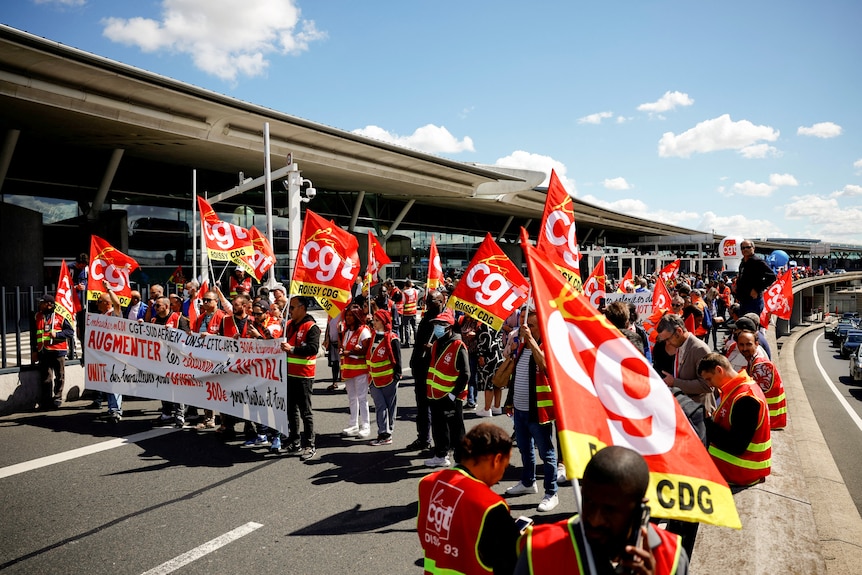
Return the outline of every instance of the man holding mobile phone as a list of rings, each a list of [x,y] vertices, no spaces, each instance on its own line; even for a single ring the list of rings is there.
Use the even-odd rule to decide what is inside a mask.
[[[582,500],[582,514],[560,522],[529,527],[519,542],[520,552],[515,574],[533,574],[557,572],[560,565],[573,566],[574,573],[589,573],[585,544],[582,533],[586,535],[597,573],[631,573],[641,575],[686,575],[688,571],[688,557],[681,544],[680,537],[650,523],[647,502],[644,496],[649,483],[649,470],[643,457],[633,450],[619,446],[609,446],[597,452],[586,466],[581,484]]]

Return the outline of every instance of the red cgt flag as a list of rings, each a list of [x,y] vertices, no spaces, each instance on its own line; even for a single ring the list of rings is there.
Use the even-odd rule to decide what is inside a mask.
[[[529,290],[527,281],[516,267],[488,233],[448,301],[447,305],[457,311],[461,311],[474,318],[488,325],[494,330],[499,330],[507,318],[527,301]]]
[[[426,288],[426,294],[435,289],[439,288],[443,283],[443,272],[441,262],[436,244],[435,238],[432,234],[429,256],[428,272]]]
[[[245,258],[245,267],[249,272],[258,282],[262,279],[264,274],[274,265],[276,260],[274,252],[267,237],[259,231],[256,227],[252,226],[249,230],[252,242],[253,254]]]
[[[69,321],[73,328],[76,324],[76,313],[81,310],[81,305],[79,300],[72,285],[72,279],[65,260],[62,259],[56,294],[56,304],[55,311],[64,318]]]
[[[251,274],[253,272],[247,259],[254,255],[254,249],[249,231],[237,225],[220,220],[211,205],[203,197],[197,196],[203,233],[207,250],[208,257],[214,261],[231,261],[242,267]]]
[[[384,265],[392,263],[382,246],[370,230],[368,232],[368,248],[366,272],[363,279],[362,293],[367,294],[370,290],[370,288],[377,284],[379,280],[379,271]]]
[[[679,272],[680,263],[680,259],[678,259],[663,268],[659,273],[660,280],[668,286],[670,286],[674,284]]]
[[[605,280],[605,261],[603,255],[583,285],[584,294],[589,300],[595,308],[599,308],[599,299],[606,297]]]
[[[558,178],[553,169],[550,178],[542,220],[536,248],[547,257],[563,275],[568,283],[577,289],[581,289],[580,262],[581,257],[577,240],[574,206],[572,199]]]
[[[790,320],[793,306],[792,275],[791,271],[787,270],[768,288],[764,294],[764,311],[783,319]],[[766,325],[764,322],[760,325]]]
[[[351,297],[351,289],[359,272],[358,242],[356,237],[337,226],[334,222],[328,220],[307,209],[296,264],[290,287],[291,295],[314,297],[331,317],[336,317],[346,306]]]
[[[653,292],[652,299],[652,307],[653,311],[660,310],[666,311],[671,309],[672,303],[672,298],[667,288],[666,284],[662,281],[656,281]]]
[[[129,281],[129,275],[138,268],[138,263],[132,258],[116,249],[103,239],[97,236],[91,236],[90,259],[88,274],[87,296],[88,300],[98,300],[104,291],[103,281],[107,281],[111,290],[116,293],[123,306],[128,306],[131,300],[131,289]]]
[[[633,273],[631,268],[629,268],[624,276],[621,281],[617,290],[617,292],[622,293],[626,293],[630,287],[634,291]]]
[[[658,517],[695,521],[736,528],[741,525],[731,492],[670,391],[641,354],[600,314],[565,282],[553,265],[522,240],[532,283],[532,291],[538,314],[548,372],[553,390],[561,448],[569,477],[582,477],[585,466],[594,453],[609,445],[622,445],[638,451],[645,458],[650,470],[650,485],[647,492],[654,515]]]

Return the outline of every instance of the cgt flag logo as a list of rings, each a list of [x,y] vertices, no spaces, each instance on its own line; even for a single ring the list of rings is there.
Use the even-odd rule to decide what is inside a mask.
[[[331,317],[336,317],[346,306],[351,296],[351,288],[359,272],[358,241],[353,235],[343,230],[334,223],[318,215],[311,210],[307,210],[303,228],[302,240],[299,247],[299,255],[291,282],[291,295],[315,297]]]
[[[488,233],[448,301],[447,305],[457,311],[461,311],[474,318],[488,325],[495,331],[500,329],[507,318],[526,302],[529,290],[527,282],[521,273],[495,242],[492,236]]]
[[[608,445],[622,445],[638,451],[645,458],[650,470],[650,485],[647,493],[654,516],[741,528],[732,494],[671,392],[645,359],[590,303],[587,298],[579,295],[564,281],[551,263],[522,241],[533,286],[533,295],[545,344],[547,370],[551,381],[562,452],[569,477],[582,477],[585,466],[594,453]]]
[[[536,248],[548,258],[564,276],[569,284],[576,289],[581,289],[580,264],[581,257],[577,240],[574,206],[572,199],[558,178],[554,170],[552,170],[538,239]]]
[[[793,302],[792,279],[792,274],[790,270],[786,270],[764,293],[764,311],[783,319],[790,320],[792,311]]]
[[[605,261],[603,255],[584,284],[584,294],[596,309],[599,307],[600,299],[606,297],[606,291],[605,282],[606,278],[605,273]]]
[[[463,495],[464,491],[439,479],[433,486],[426,518],[426,528],[428,532],[436,534],[441,541],[449,540],[453,517],[458,504]]]
[[[88,300],[98,300],[102,294],[104,289],[102,281],[107,281],[110,289],[116,293],[123,306],[128,306],[131,300],[131,288],[129,280],[129,275],[138,268],[138,263],[132,258],[116,249],[103,239],[97,236],[91,236],[90,259],[88,274],[87,296]]]
[[[441,262],[436,244],[435,238],[432,234],[429,257],[427,280],[427,293],[440,287],[443,283],[443,271]]]

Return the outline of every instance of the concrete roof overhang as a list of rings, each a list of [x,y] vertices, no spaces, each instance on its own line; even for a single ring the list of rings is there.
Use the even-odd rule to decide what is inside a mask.
[[[0,25],[0,130],[19,130],[21,135],[2,192],[74,198],[84,207],[92,201],[107,159],[113,150],[123,150],[123,166],[131,165],[132,174],[114,180],[109,194],[119,203],[188,201],[192,189],[178,168],[208,171],[221,176],[212,180],[209,191],[216,193],[235,185],[238,172],[258,176],[263,170],[263,123],[269,123],[272,169],[283,166],[288,152],[320,191],[353,193],[363,191],[396,202],[412,201],[442,213],[464,214],[452,220],[478,228],[481,220],[493,231],[510,216],[519,220],[509,234],[515,234],[522,220],[535,220],[534,231],[542,214],[546,193],[534,189],[545,177],[539,172],[463,163],[385,143],[229,97]],[[700,232],[618,213],[574,199],[579,238],[602,235],[621,245],[654,236],[697,236]],[[786,250],[799,247],[773,244]],[[493,216],[483,221],[475,214]]]

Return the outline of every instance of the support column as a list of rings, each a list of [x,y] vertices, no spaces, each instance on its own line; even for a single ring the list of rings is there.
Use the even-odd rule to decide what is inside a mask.
[[[103,206],[122,157],[124,153],[124,149],[114,149],[111,156],[100,185],[97,191],[87,216],[89,221],[95,221]]]
[[[391,225],[388,231],[382,239],[382,243],[385,247],[385,244],[398,228],[403,219],[415,203],[416,199],[412,199],[407,202]]]
[[[2,189],[11,161],[20,134],[20,130],[14,129],[10,129],[6,133],[3,143],[2,150],[0,150],[0,191]]]

